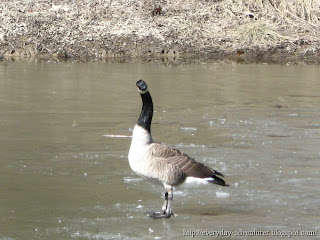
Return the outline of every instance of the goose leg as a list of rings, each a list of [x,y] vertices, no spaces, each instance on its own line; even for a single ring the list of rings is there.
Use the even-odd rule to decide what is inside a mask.
[[[145,213],[149,215],[147,216],[154,218],[154,219],[163,218],[170,218],[173,213],[171,208],[173,197],[173,188],[170,186],[165,185],[166,190],[165,197],[165,201],[163,207],[162,205],[162,210],[159,212],[148,211]]]
[[[168,203],[168,192],[165,192],[165,196],[164,197],[165,199],[164,204],[163,204],[161,213],[164,214],[166,211]]]
[[[172,211],[171,205],[172,205],[173,196],[173,192],[172,191],[169,195],[168,193],[168,200],[167,207],[165,211],[165,212],[168,216],[168,218],[172,215],[174,215]]]

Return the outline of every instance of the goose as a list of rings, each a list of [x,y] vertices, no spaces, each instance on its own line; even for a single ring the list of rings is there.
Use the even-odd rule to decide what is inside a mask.
[[[153,141],[151,133],[151,125],[153,114],[153,104],[151,96],[146,83],[142,80],[135,82],[142,99],[142,109],[138,120],[133,130],[132,139],[129,151],[128,158],[129,164],[132,170],[139,175],[149,179],[155,179],[163,184],[165,191],[164,197],[165,201],[160,212],[149,211],[145,212],[148,216],[156,219],[161,218],[170,218],[173,214],[172,210],[173,188],[183,183],[186,179],[191,177],[202,179],[207,182],[223,186],[230,186],[220,177],[224,177],[223,174],[206,166],[190,157],[186,154],[177,149],[173,148],[161,143],[157,143]]]

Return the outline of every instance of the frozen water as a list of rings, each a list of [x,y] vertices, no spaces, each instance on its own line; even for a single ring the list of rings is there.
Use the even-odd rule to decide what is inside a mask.
[[[0,128],[1,160],[1,192],[5,193],[0,199],[0,239],[183,239],[183,233],[188,230],[229,231],[233,232],[258,230],[265,231],[316,231],[319,227],[320,177],[320,110],[320,66],[246,65],[200,64],[171,67],[167,68],[158,64],[52,64],[0,63],[0,107],[2,112]],[[141,109],[141,100],[136,89],[134,80],[142,77],[147,81],[155,104],[155,109],[152,133],[155,141],[164,142],[183,151],[200,162],[223,173],[230,188],[209,184],[185,184],[174,189],[173,210],[175,215],[170,219],[152,220],[143,213],[148,210],[160,211],[164,199],[164,190],[162,185],[144,179],[134,174],[128,165],[127,156],[131,138],[118,136],[130,136]],[[319,239],[319,235],[314,237],[291,237],[295,239]],[[70,126],[74,119],[81,124],[76,127]],[[245,239],[267,239],[266,237],[250,237]],[[244,239],[233,235],[229,239]],[[271,239],[283,239],[280,237],[267,237]],[[107,133],[114,137],[102,137]]]

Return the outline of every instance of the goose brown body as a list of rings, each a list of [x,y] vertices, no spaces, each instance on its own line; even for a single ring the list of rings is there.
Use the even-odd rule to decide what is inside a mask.
[[[156,178],[162,182],[169,185],[175,186],[179,185],[184,182],[187,177],[204,178],[202,179],[208,178],[208,179],[212,178],[222,185],[224,186],[225,182],[220,178],[216,175],[223,176],[222,174],[208,167],[203,164],[196,161],[195,160],[179,150],[160,143],[152,143],[147,151],[143,157],[145,162],[146,161],[150,163],[150,171],[157,173]]]

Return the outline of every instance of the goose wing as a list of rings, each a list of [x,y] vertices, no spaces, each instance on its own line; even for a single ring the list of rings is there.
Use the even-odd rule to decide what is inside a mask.
[[[208,167],[203,164],[198,162],[194,159],[190,157],[186,154],[177,149],[173,148],[166,145],[157,143],[153,143],[150,149],[150,154],[152,155],[152,159],[157,162],[165,163],[165,164],[170,166],[178,171],[182,171],[186,177],[207,178],[212,178],[212,180],[207,180],[210,182],[215,183],[219,185],[226,186],[226,182],[217,176],[224,176],[221,173]]]

